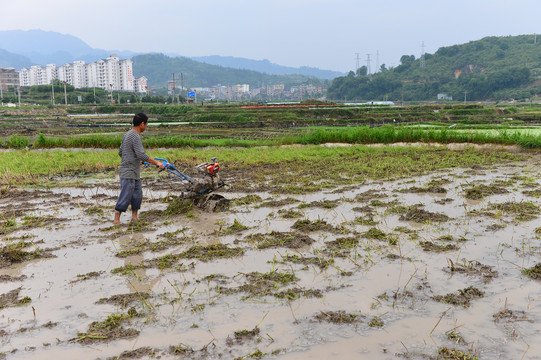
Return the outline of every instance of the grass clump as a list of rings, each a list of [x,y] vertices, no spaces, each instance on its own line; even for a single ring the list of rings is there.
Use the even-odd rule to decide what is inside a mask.
[[[208,261],[219,258],[230,258],[240,256],[244,254],[244,249],[239,247],[230,248],[226,245],[222,244],[214,244],[207,246],[203,246],[197,245],[193,246],[183,253],[179,254],[179,257],[183,258],[198,259],[202,261]]]
[[[279,211],[278,209],[278,214],[283,218],[288,219],[299,218],[304,216],[304,213],[291,209],[280,209]]]
[[[484,296],[484,292],[472,286],[464,289],[458,290],[458,294],[452,293],[443,296],[441,295],[433,296],[432,298],[437,301],[454,305],[459,305],[465,308],[469,307],[472,300],[483,297]]]
[[[86,214],[91,215],[96,215],[103,216],[104,214],[104,210],[102,207],[94,206],[90,206],[92,207],[88,207],[85,211]]]
[[[258,249],[272,248],[279,247],[285,247],[293,249],[297,249],[311,244],[315,241],[313,239],[306,235],[294,232],[279,232],[273,231],[266,234],[252,234],[246,237],[246,241],[253,242]]]
[[[245,329],[241,330],[238,330],[234,332],[234,336],[232,339],[229,335],[226,340],[226,344],[229,346],[236,344],[244,344],[246,341],[253,340],[257,337],[258,337],[260,333],[260,329],[256,326],[254,329],[250,330]]]
[[[233,202],[236,205],[244,206],[256,203],[262,203],[263,199],[258,195],[248,195],[243,197],[235,199]]]
[[[358,217],[348,223],[350,224],[367,226],[372,226],[377,225],[377,223],[373,218],[372,216],[364,217],[360,216]]]
[[[427,251],[436,252],[441,252],[458,250],[458,246],[454,244],[439,244],[429,241],[422,241],[419,243],[423,250],[429,252]]]
[[[375,327],[380,328],[384,326],[384,324],[383,319],[382,321],[380,317],[374,316],[369,323],[370,328],[371,327]]]
[[[327,322],[337,324],[347,324],[356,323],[360,321],[360,316],[355,314],[350,313],[346,313],[345,311],[342,310],[338,311],[330,311],[326,312],[322,311],[313,318],[319,322]]]
[[[144,268],[142,265],[138,265],[128,264],[127,265],[115,268],[111,270],[111,274],[127,275],[131,274],[136,270]]]
[[[134,317],[140,316],[134,307],[131,307],[127,313],[109,315],[105,320],[98,322],[92,322],[89,326],[87,332],[79,333],[77,338],[70,340],[73,342],[77,342],[83,344],[90,344],[102,342],[107,342],[118,339],[131,338],[137,336],[140,332],[134,329],[125,329],[121,326],[125,321]]]
[[[225,293],[225,294],[241,292],[245,292],[250,294],[243,299],[247,299],[253,297],[274,296],[284,298],[288,297],[284,294],[280,294],[278,290],[298,280],[298,279],[294,274],[285,272],[272,271],[267,273],[253,272],[245,274],[240,274],[237,276],[244,275],[246,282],[238,288],[229,289],[225,288],[220,288],[220,293]]]
[[[238,233],[243,231],[249,229],[249,227],[244,225],[236,219],[235,218],[233,224],[225,229],[220,231],[221,233],[226,235]]]
[[[441,347],[438,351],[438,355],[444,360],[479,360],[479,357],[476,356],[456,349],[450,349],[446,347]]]
[[[186,214],[192,211],[194,206],[194,201],[191,199],[187,199],[180,197],[173,197],[173,199],[169,202],[167,208],[164,210],[163,214],[169,217],[182,214]]]
[[[387,240],[388,234],[374,227],[371,228],[363,234],[363,236],[369,239],[380,240]]]
[[[536,280],[541,279],[541,263],[539,263],[534,266],[530,268],[524,269],[522,271],[523,274],[532,279]]]
[[[504,194],[508,193],[508,190],[496,184],[487,185],[483,184],[478,184],[480,185],[475,185],[465,190],[465,198],[473,200],[478,200],[482,199],[487,196],[498,194]]]
[[[322,231],[332,231],[336,229],[324,220],[319,219],[314,221],[310,221],[309,219],[300,219],[295,222],[292,226],[294,229],[305,232]]]
[[[498,211],[507,214],[514,216],[517,221],[528,221],[536,218],[541,212],[540,207],[532,202],[526,201],[524,202],[508,202],[497,204],[490,204],[489,209]]]
[[[13,264],[18,263],[29,261],[31,260],[44,258],[53,257],[49,250],[43,250],[37,249],[33,251],[27,251],[23,249],[33,244],[31,243],[21,241],[0,248],[0,268],[10,266]]]
[[[410,221],[420,223],[443,222],[450,220],[448,216],[444,214],[430,212],[423,209],[421,203],[416,205],[406,206],[397,205],[386,210],[387,213],[395,213],[400,214],[399,220],[404,221]]]

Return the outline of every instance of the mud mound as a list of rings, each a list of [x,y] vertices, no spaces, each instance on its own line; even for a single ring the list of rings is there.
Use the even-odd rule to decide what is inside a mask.
[[[442,296],[441,295],[433,296],[432,298],[437,301],[454,305],[458,305],[462,306],[466,308],[470,306],[472,300],[483,297],[484,296],[484,292],[472,286],[464,289],[458,290],[458,294],[450,293],[446,295]]]
[[[481,184],[480,185],[476,185],[469,188],[465,189],[465,198],[473,200],[479,200],[485,197],[498,194],[504,194],[508,193],[508,190],[499,185],[493,184],[489,185]]]
[[[278,232],[274,231],[267,234],[253,234],[246,237],[244,241],[254,242],[259,249],[281,247],[286,247],[292,249],[298,249],[311,244],[315,241],[307,235],[295,232]]]
[[[361,321],[363,317],[359,315],[348,313],[342,310],[337,311],[330,311],[326,312],[322,311],[318,314],[313,317],[314,320],[318,322],[326,322],[336,324],[349,324],[362,322]]]
[[[541,263],[539,263],[534,266],[534,267],[522,270],[522,273],[532,279],[536,280],[541,279]]]
[[[433,213],[417,207],[409,208],[401,215],[399,219],[403,221],[411,221],[419,223],[436,222],[445,222],[450,219],[447,215],[438,213]]]

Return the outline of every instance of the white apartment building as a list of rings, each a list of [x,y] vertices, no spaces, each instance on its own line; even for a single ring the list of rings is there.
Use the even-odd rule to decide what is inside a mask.
[[[101,59],[95,62],[87,64],[83,61],[76,61],[72,63],[67,63],[58,67],[53,64],[49,64],[45,67],[41,66],[33,66],[29,69],[25,68],[21,69],[19,73],[19,82],[21,86],[28,86],[50,84],[53,79],[58,79],[67,83],[77,88],[94,87],[98,87],[110,91],[136,91],[132,67],[133,63],[130,59],[120,60],[117,54],[113,54],[106,59]],[[146,77],[145,79],[145,90],[146,88]]]
[[[31,66],[30,69],[24,68],[19,71],[19,84],[22,86],[41,85],[45,85],[50,84],[53,79],[57,78],[57,69],[55,64],[47,64],[45,67],[41,66]]]
[[[75,61],[72,65],[72,80],[71,85],[72,85],[76,88],[82,88],[87,87],[85,62],[83,61]]]
[[[85,65],[86,76],[87,84],[86,82],[86,87],[100,87],[98,81],[98,66],[96,62],[94,62]]]
[[[119,72],[119,81],[120,91],[135,91],[134,84],[134,80],[132,68],[132,60],[119,60],[118,64]]]
[[[72,64],[68,63],[62,65],[57,68],[57,77],[60,81],[65,82],[71,85],[72,83]]]
[[[45,79],[45,83],[46,85],[51,83],[53,79],[57,78],[57,68],[55,64],[47,64],[45,68],[45,75],[46,73]]]

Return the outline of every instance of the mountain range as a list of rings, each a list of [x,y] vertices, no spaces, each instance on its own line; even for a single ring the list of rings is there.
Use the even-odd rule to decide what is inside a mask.
[[[130,51],[108,50],[93,48],[80,39],[74,36],[55,32],[38,30],[10,30],[8,31],[0,31],[0,67],[12,67],[17,70],[34,65],[40,65],[53,64],[60,65],[78,60],[82,60],[86,62],[93,62],[115,53],[121,58],[131,58],[144,53],[137,53]],[[243,58],[218,56],[218,55],[211,56],[195,57],[191,59],[197,62],[234,69],[254,71],[270,75],[282,75],[291,74],[329,80],[346,74],[340,72],[309,67],[304,67],[297,68],[278,65],[266,60],[254,60]],[[177,54],[165,54],[171,57],[184,57]]]

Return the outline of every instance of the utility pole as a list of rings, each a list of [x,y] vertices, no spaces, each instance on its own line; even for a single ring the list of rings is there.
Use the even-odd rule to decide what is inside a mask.
[[[54,94],[54,78],[51,83],[52,89],[52,105],[55,105]]]
[[[17,87],[18,93],[18,104],[20,108],[21,105],[21,99],[20,90],[20,86]]]
[[[65,105],[67,105],[67,94],[66,85],[66,81],[64,81],[64,85],[65,99]]]
[[[175,75],[173,72],[172,77],[172,99],[173,99],[172,103],[174,104],[175,94],[175,89],[176,85],[175,80]]]
[[[464,104],[466,104],[467,98],[467,91],[464,91]]]
[[[181,91],[185,90],[184,89],[183,80],[183,74],[181,71]],[[187,96],[186,99],[187,101]]]

